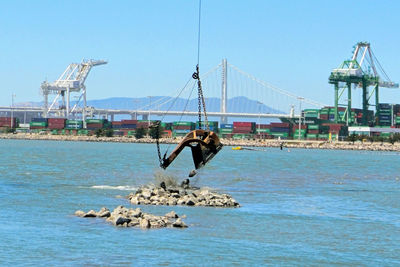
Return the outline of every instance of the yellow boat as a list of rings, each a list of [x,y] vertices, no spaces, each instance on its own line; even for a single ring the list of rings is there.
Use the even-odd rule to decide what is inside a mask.
[[[232,150],[242,150],[242,147],[240,146],[236,146],[238,147],[232,147]]]

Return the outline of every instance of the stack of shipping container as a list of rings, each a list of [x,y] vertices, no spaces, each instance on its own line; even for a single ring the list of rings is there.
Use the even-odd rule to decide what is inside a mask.
[[[172,136],[175,137],[180,137],[184,136],[191,131],[195,129],[195,123],[186,121],[181,121],[179,122],[173,122],[172,125]]]
[[[382,103],[380,104],[379,105],[379,109],[380,109],[378,117],[379,125],[382,126],[391,126],[392,121],[391,116],[392,118],[392,107],[390,104]]]
[[[33,118],[30,123],[30,129],[33,130],[42,130],[47,128],[48,126],[48,119],[46,118]]]
[[[307,125],[305,124],[297,125],[299,124],[293,124],[292,128],[293,136],[294,139],[299,139],[300,136],[300,139],[305,139],[306,134],[307,130]]]
[[[275,138],[286,139],[289,137],[290,133],[290,124],[288,123],[271,123],[270,126],[270,134]]]
[[[270,135],[271,129],[270,131],[271,125],[267,124],[256,124],[256,136],[254,136],[258,139],[267,139],[273,136]]]
[[[18,127],[17,121],[18,122],[16,118],[11,119],[11,117],[0,117],[0,128],[14,128]]]
[[[66,119],[62,118],[49,118],[48,121],[48,129],[53,130],[57,130],[64,129],[65,127],[65,125]]]
[[[218,121],[208,121],[209,129],[210,130],[216,132],[218,132],[218,128],[219,124]],[[201,126],[199,121],[197,121],[195,125],[195,129],[206,129],[205,122],[203,121],[201,122]]]
[[[251,138],[252,136],[255,132],[256,126],[255,122],[233,122],[233,136],[231,136],[235,139],[240,139]]]
[[[83,121],[79,120],[66,120],[65,130],[66,129],[76,129],[74,130],[82,129],[83,127]]]
[[[140,127],[138,127],[138,120],[122,120],[119,124],[119,125],[114,122],[113,123],[113,128],[114,128],[118,130],[119,128],[119,133],[117,133],[117,135],[121,135],[121,131],[123,136],[134,136],[136,132],[136,129]],[[146,127],[147,127],[148,123],[145,123]],[[141,127],[141,128],[145,128],[142,126]],[[141,125],[144,123],[139,124]],[[117,127],[114,127],[115,126]]]
[[[221,124],[219,129],[219,133],[221,136],[221,138],[232,138],[233,134],[233,124]]]
[[[395,127],[396,128],[400,128],[400,105],[398,104],[397,104],[393,106],[393,110],[394,118],[393,124]]]
[[[95,130],[99,129],[110,128],[111,125],[107,122],[109,121],[105,119],[87,119],[86,122],[86,126],[88,130]]]

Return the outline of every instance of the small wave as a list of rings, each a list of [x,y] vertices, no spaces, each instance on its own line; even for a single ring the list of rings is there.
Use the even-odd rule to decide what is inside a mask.
[[[135,191],[139,188],[136,187],[130,186],[118,186],[102,185],[97,185],[90,187],[94,189],[112,190],[120,190],[131,191]]]

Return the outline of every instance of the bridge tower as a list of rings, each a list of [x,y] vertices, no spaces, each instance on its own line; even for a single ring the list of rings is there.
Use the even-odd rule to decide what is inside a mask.
[[[220,111],[222,113],[226,113],[227,111],[227,59],[223,59],[222,62],[222,83]],[[228,117],[226,116],[221,116],[221,124],[226,124],[228,121]]]

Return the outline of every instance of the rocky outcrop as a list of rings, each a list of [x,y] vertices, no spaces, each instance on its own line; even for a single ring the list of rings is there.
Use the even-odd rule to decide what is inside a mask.
[[[102,218],[116,226],[123,227],[139,227],[143,229],[156,228],[170,227],[181,228],[186,228],[188,227],[174,211],[169,212],[163,216],[159,216],[147,213],[145,213],[139,208],[134,209],[130,208],[129,209],[123,206],[118,206],[111,212],[106,207],[101,208],[99,212],[95,212],[94,210],[90,210],[89,212],[85,212],[81,210],[77,210],[75,213],[76,216],[85,218],[94,217]]]
[[[178,187],[167,187],[163,184],[159,186],[144,186],[140,188],[134,193],[132,193],[127,197],[132,204],[137,205],[167,205],[172,206],[176,205],[197,206],[220,207],[240,207],[239,203],[234,200],[229,194],[219,194],[209,189],[204,189],[192,188],[186,185]]]

